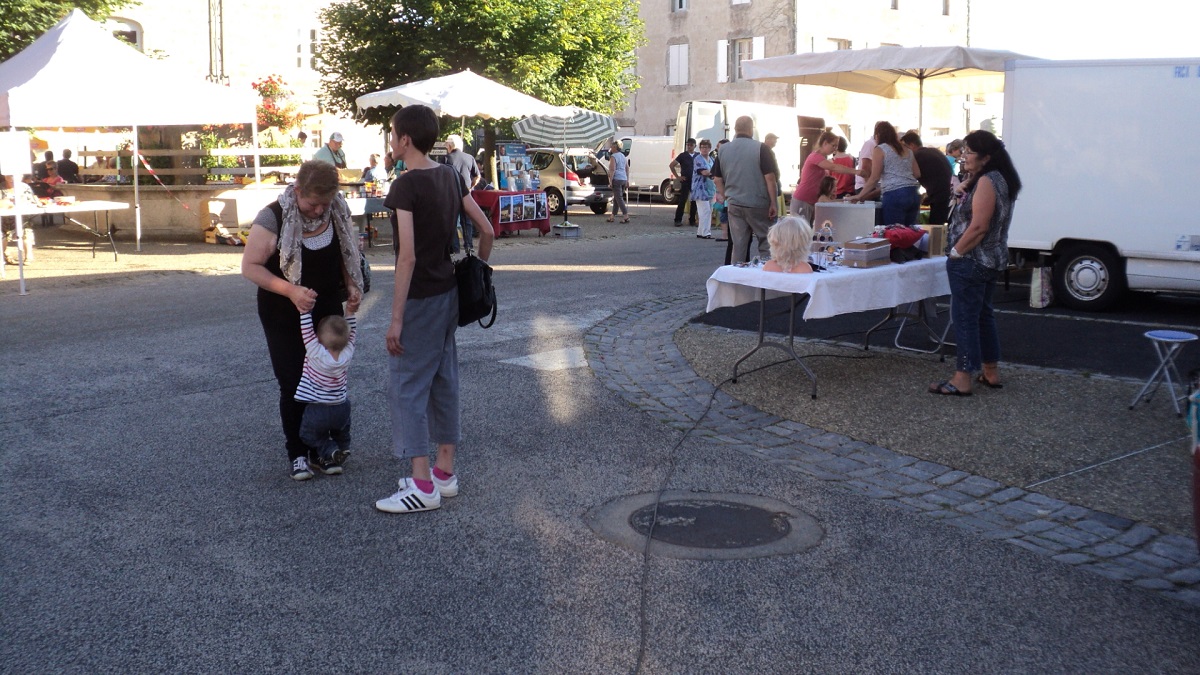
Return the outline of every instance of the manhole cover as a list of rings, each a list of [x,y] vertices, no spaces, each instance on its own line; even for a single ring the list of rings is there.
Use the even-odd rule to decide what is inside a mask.
[[[651,536],[655,540],[681,546],[715,549],[732,549],[764,545],[784,538],[792,531],[787,514],[727,501],[709,500],[685,500],[660,503],[656,508],[654,503],[633,511],[628,523],[642,536]]]
[[[639,553],[647,550],[654,555],[681,559],[730,560],[800,553],[819,544],[825,533],[813,517],[784,502],[766,497],[731,493],[701,493],[675,490],[662,493],[645,493],[618,498],[591,510],[585,516],[587,524],[602,539]],[[650,525],[654,517],[656,500],[658,504],[657,518],[650,538]]]

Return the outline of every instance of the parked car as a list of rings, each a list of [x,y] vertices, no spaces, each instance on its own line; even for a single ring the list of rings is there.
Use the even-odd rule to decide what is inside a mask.
[[[542,189],[546,194],[548,209],[552,215],[564,215],[568,206],[574,204],[585,204],[596,214],[606,213],[611,195],[605,168],[589,148],[569,148],[565,151],[553,148],[532,148],[527,151],[532,167],[538,170]]]

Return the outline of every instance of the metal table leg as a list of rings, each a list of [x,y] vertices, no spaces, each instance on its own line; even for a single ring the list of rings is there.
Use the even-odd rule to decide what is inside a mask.
[[[809,296],[805,294],[789,294],[789,327],[788,340],[786,344],[765,339],[766,297],[766,289],[759,289],[760,293],[759,304],[759,320],[758,343],[750,350],[736,361],[733,368],[732,382],[737,384],[738,374],[738,366],[762,348],[778,349],[788,354],[800,366],[812,383],[811,399],[817,399],[817,378],[813,372],[794,351],[794,340],[795,316],[798,299],[802,296],[806,302]]]

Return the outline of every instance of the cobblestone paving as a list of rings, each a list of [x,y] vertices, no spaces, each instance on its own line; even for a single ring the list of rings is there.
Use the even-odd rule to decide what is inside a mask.
[[[1143,523],[1083,507],[893,451],[762,412],[718,391],[710,411],[692,434],[710,441],[726,444],[786,468],[907,509],[989,539],[1002,540],[1054,560],[1160,593],[1200,608],[1200,557],[1192,538],[1164,533]],[[692,428],[703,413],[715,387],[695,373],[672,341],[673,333],[704,306],[704,295],[689,294],[652,301],[620,310],[591,328],[583,338],[588,360],[600,381],[638,408],[681,432]]]

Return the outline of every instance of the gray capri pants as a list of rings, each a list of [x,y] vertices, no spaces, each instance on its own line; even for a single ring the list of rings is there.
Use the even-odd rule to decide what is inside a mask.
[[[455,337],[458,315],[457,288],[441,295],[419,299],[410,299],[406,302],[402,340],[405,354],[389,357],[388,399],[391,416],[393,452],[399,459],[430,455],[432,444],[458,444],[460,439],[459,379]]]

